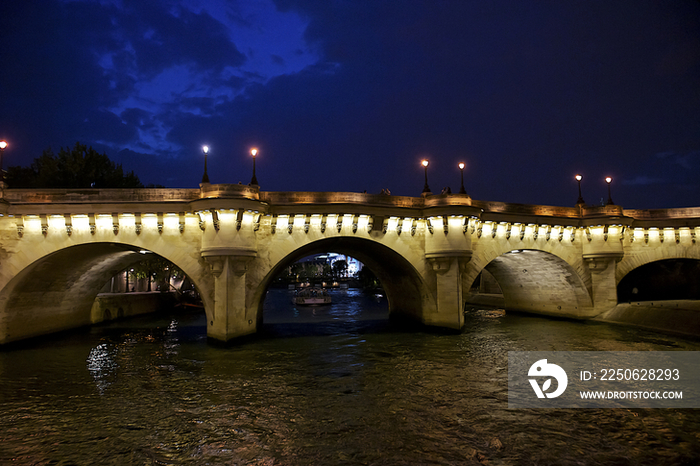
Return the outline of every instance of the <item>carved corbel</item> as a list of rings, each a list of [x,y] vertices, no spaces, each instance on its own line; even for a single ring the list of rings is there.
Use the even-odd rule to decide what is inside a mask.
[[[254,227],[254,231],[258,231],[260,227],[261,217],[262,219],[262,215],[261,213],[257,213],[255,216]]]
[[[675,234],[675,238],[676,244],[679,244],[680,242],[680,230],[678,229],[676,229],[674,230]]]
[[[227,257],[232,271],[235,275],[240,277],[247,272],[247,267],[250,261],[254,259],[254,257],[248,256],[243,256],[233,255]]]
[[[356,232],[358,228],[359,216],[357,213],[353,218],[352,228],[353,234],[356,233]]]
[[[447,235],[449,232],[448,216],[443,216],[443,230],[445,235]]]
[[[241,229],[244,212],[243,209],[239,209],[236,214],[236,230],[238,231]]]
[[[321,222],[321,233],[325,233],[326,228],[327,224],[327,215],[324,214],[322,217]]]
[[[22,215],[16,214],[15,217],[16,224],[18,235],[21,239],[23,236],[24,224]]]
[[[118,214],[116,213],[112,213],[112,223],[113,231],[114,235],[117,235],[119,232],[119,221]]]
[[[141,235],[140,234],[142,230],[142,220],[141,213],[136,213],[134,214],[135,222],[135,231],[137,235]]]
[[[163,230],[164,221],[163,220],[163,213],[161,212],[157,212],[156,217],[157,215],[157,227],[159,234],[162,234]]]
[[[491,229],[491,237],[494,239],[497,233],[498,225],[496,222],[492,222]]]
[[[509,222],[506,227],[506,239],[509,240],[511,236],[512,226],[511,222],[510,224]]]
[[[548,225],[546,233],[546,241],[549,241],[551,236],[552,226],[550,225]]]
[[[96,231],[95,215],[94,213],[88,215],[89,221],[89,229],[91,234],[94,235]]]
[[[46,236],[48,232],[48,219],[46,214],[42,214],[40,215],[41,227],[42,235]]]
[[[64,220],[65,224],[66,232],[69,237],[71,236],[73,231],[72,222],[72,218],[71,214],[64,214]]]
[[[216,209],[212,209],[211,212],[213,225],[216,232],[217,231],[218,232],[220,228],[220,220],[218,215],[218,211]]]
[[[437,273],[442,274],[448,272],[450,268],[451,261],[451,257],[434,257],[432,258],[428,258],[428,262],[429,262],[433,271]]]
[[[183,232],[184,234],[186,217],[184,212],[179,212],[178,215],[179,218],[178,223],[179,227],[179,231],[182,235]]]
[[[414,236],[416,232],[417,228],[417,219],[415,218],[414,217],[411,221],[411,236]]]
[[[397,224],[396,228],[397,234],[398,235],[400,236],[402,231],[403,225],[403,220],[401,219],[397,219]]]
[[[433,228],[432,224],[430,220],[430,218],[426,218],[426,226],[430,234],[433,234]]]
[[[311,217],[308,213],[305,217],[304,230],[304,231],[307,235],[310,228],[310,223]]]
[[[533,240],[537,241],[539,234],[539,225],[533,225]]]
[[[604,227],[604,231],[603,238],[604,236],[604,241],[606,241],[608,240],[609,232],[609,227],[610,226],[606,225]]]
[[[223,270],[225,263],[225,256],[206,256],[205,258],[206,262],[210,265],[211,272],[215,277],[219,277]]]
[[[278,220],[278,216],[277,214],[273,214],[271,220],[271,234],[275,234],[276,232],[277,224]]]
[[[587,227],[585,230],[585,233],[588,241],[591,242],[592,240],[591,232],[590,228]]]
[[[336,229],[339,234],[342,228],[342,225],[344,214],[338,214],[336,221]]]
[[[600,272],[604,271],[609,265],[611,261],[607,258],[586,258],[585,261],[588,266],[589,270],[593,271]]]
[[[525,226],[526,225],[522,224],[519,227],[520,239],[521,241],[524,239],[525,231]]]

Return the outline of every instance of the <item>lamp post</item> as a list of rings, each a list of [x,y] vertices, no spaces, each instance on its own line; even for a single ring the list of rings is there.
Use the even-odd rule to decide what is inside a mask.
[[[430,162],[426,159],[422,159],[421,163],[424,167],[425,173],[425,183],[424,188],[422,192],[423,195],[432,194],[428,185],[427,168]]]
[[[614,205],[614,203],[611,197],[611,187],[610,187],[612,180],[612,178],[608,176],[608,177],[605,178],[605,180],[608,186],[608,199],[606,203],[606,207],[608,205]]]
[[[582,175],[578,174],[574,176],[578,183],[578,191],[579,195],[578,196],[577,205],[581,205],[585,204],[585,202],[583,198],[582,199],[581,186]]]
[[[3,141],[0,141],[0,182],[4,182],[4,173],[2,169],[2,162],[5,148],[9,145],[7,143],[5,140],[1,140]]]
[[[204,172],[201,183],[210,183],[207,170],[207,156],[209,151],[209,147],[207,145],[203,145],[205,146],[202,146],[202,151],[204,155]]]
[[[462,194],[466,194],[466,191],[464,185],[464,173],[465,163],[461,162],[458,165],[459,168],[461,173],[461,185],[459,193]]]
[[[253,158],[253,173],[252,178],[250,184],[256,186],[258,186],[258,181],[256,175],[256,156],[258,152],[258,148],[251,148],[250,152]]]

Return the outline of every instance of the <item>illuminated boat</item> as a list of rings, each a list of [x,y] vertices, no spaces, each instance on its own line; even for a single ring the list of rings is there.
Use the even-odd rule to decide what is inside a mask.
[[[314,305],[331,304],[331,297],[325,289],[313,287],[311,288],[305,288],[297,291],[292,299],[292,304],[303,305]]]

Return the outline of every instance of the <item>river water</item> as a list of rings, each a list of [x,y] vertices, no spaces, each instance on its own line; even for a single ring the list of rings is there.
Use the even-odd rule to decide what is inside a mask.
[[[507,351],[518,350],[698,351],[700,342],[621,327],[479,311],[470,312],[464,332],[457,334],[403,331],[387,325],[386,300],[353,290],[334,291],[331,307],[293,308],[287,290],[270,290],[266,302],[264,334],[238,345],[224,348],[207,344],[205,315],[197,311],[131,319],[60,336],[26,346],[0,351],[0,465],[425,465],[480,464],[501,465],[691,465],[700,462],[700,410],[650,409],[596,409],[516,410],[507,408]]]

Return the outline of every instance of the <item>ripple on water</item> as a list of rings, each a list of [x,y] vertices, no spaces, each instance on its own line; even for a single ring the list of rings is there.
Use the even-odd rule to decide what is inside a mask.
[[[627,328],[512,315],[499,316],[470,314],[463,334],[451,335],[395,330],[381,321],[363,318],[363,306],[372,306],[355,296],[344,303],[349,320],[302,321],[290,314],[288,323],[274,323],[262,337],[225,349],[206,345],[205,319],[191,316],[149,317],[66,336],[35,347],[0,352],[0,464],[36,465],[47,464],[175,464],[179,465],[232,464],[302,465],[315,464],[467,464],[562,465],[600,464],[617,465],[696,464],[700,457],[700,414],[698,410],[620,409],[513,410],[507,408],[507,351],[520,350],[699,350],[700,343]],[[380,315],[382,309],[369,309],[367,316]],[[282,310],[284,291],[276,304]]]

